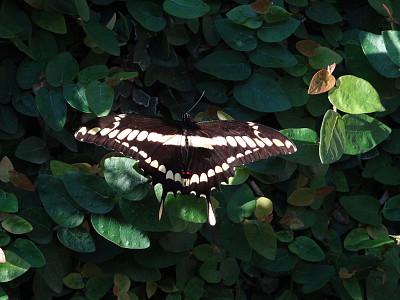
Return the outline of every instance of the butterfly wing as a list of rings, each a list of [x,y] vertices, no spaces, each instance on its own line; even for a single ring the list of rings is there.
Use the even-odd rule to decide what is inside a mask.
[[[81,141],[95,144],[99,146],[122,153],[126,156],[138,160],[138,166],[143,170],[145,175],[151,175],[153,184],[161,183],[163,187],[163,199],[169,191],[175,194],[182,190],[182,186],[177,175],[181,173],[182,167],[182,160],[181,145],[185,142],[182,133],[182,127],[180,122],[161,118],[130,114],[121,114],[112,116],[103,117],[89,121],[79,128],[75,134],[75,138]]]

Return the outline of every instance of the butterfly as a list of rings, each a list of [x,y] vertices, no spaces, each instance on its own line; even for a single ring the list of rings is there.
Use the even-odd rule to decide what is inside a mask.
[[[119,152],[128,157],[138,160],[138,165],[143,171],[145,175],[151,175],[153,185],[159,183],[163,186],[163,191],[159,214],[161,219],[163,207],[163,201],[168,194],[194,194],[197,198],[202,197],[207,199],[208,220],[211,225],[215,224],[216,220],[210,197],[210,190],[215,189],[221,190],[221,183],[226,183],[235,173],[234,168],[255,161],[273,156],[291,154],[296,152],[296,146],[291,140],[276,130],[267,126],[251,122],[231,120],[225,121],[218,120],[197,122],[190,118],[189,114],[184,114],[181,121],[152,116],[146,116],[135,114],[118,114],[99,118],[87,122],[76,131],[75,136],[77,140],[98,145]]]

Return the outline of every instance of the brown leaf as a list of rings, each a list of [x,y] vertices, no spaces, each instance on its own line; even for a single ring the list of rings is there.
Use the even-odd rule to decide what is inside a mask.
[[[336,81],[335,77],[330,74],[329,71],[325,70],[321,70],[314,74],[314,75],[311,80],[308,91],[308,94],[320,94],[328,91],[333,87],[335,86]]]
[[[267,0],[257,0],[250,5],[253,10],[257,13],[262,14],[266,14],[269,10],[273,3]]]
[[[355,274],[355,272],[342,267],[342,268],[339,269],[339,277],[343,279],[348,279],[354,276]]]
[[[296,49],[302,54],[308,57],[311,57],[316,55],[316,51],[320,46],[320,45],[310,40],[301,40],[296,43]]]
[[[325,186],[317,188],[314,191],[314,197],[318,198],[322,198],[325,197],[335,190],[335,188],[331,186]]]
[[[17,188],[28,191],[35,191],[35,187],[30,180],[25,174],[19,173],[15,171],[10,171],[11,178],[10,182]]]
[[[13,165],[9,158],[6,156],[4,156],[0,162],[0,181],[5,182],[9,182],[11,178],[9,172],[14,170]]]

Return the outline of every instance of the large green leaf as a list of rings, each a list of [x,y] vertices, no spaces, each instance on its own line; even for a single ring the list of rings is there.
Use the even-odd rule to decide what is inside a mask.
[[[275,258],[277,250],[277,243],[276,236],[272,228],[269,224],[258,221],[252,220],[247,223],[245,223],[244,228],[244,232],[247,239],[251,247],[261,255],[266,258],[272,260]]]
[[[380,111],[384,111],[385,109],[382,105],[380,99],[379,94],[369,82],[363,79],[350,75],[345,75],[337,79],[336,83],[337,87],[332,88],[328,93],[329,101],[340,110],[349,113],[355,114],[368,113]]]
[[[0,190],[0,211],[7,212],[18,212],[18,200],[15,194],[6,192],[2,190]]]
[[[384,39],[381,35],[374,34],[369,32],[361,31],[359,35],[360,40],[362,48],[367,58],[376,71],[385,77],[394,78],[400,77],[400,72],[399,68],[390,58],[386,49]]]
[[[79,70],[79,66],[75,58],[68,52],[60,52],[53,58],[48,62],[46,69],[46,79],[52,86],[59,87],[66,84],[70,83],[74,79],[77,74]]]
[[[84,214],[75,206],[73,200],[66,190],[61,178],[45,174],[41,174],[38,178],[37,184],[38,192],[44,208],[53,221],[62,226],[69,228],[79,226],[82,222],[84,218]]]
[[[130,14],[134,17],[137,22],[145,28],[152,31],[160,31],[164,29],[166,25],[166,21],[163,16],[163,12],[162,7],[155,3],[151,1],[133,0],[128,0],[127,5],[128,10]]]
[[[69,84],[63,87],[63,94],[65,98],[69,105],[78,110],[86,113],[90,113],[91,112],[86,96],[86,86],[84,83],[78,82],[75,84]]]
[[[96,231],[102,236],[108,240],[118,245],[123,248],[132,249],[144,249],[150,247],[150,241],[146,234],[142,231],[136,228],[130,224],[118,213],[114,212],[115,213],[104,215],[92,214],[91,219],[92,224]]]
[[[332,265],[309,264],[303,263],[305,264],[298,264],[294,270],[293,279],[295,283],[303,284],[302,291],[307,294],[317,290],[324,286],[336,273],[335,269]]]
[[[4,230],[13,234],[25,234],[31,231],[32,231],[33,228],[31,224],[23,218],[16,215],[10,215],[4,219],[1,223],[1,227],[2,226]]]
[[[114,89],[110,86],[104,82],[94,81],[87,86],[85,93],[86,99],[89,106],[92,111],[98,116],[106,116],[110,111],[113,103],[114,97]],[[86,109],[84,106],[81,108]],[[79,101],[84,101],[83,99]]]
[[[249,54],[249,59],[255,64],[264,67],[289,67],[293,66],[297,64],[297,59],[285,48],[279,44],[275,43],[268,43],[260,42],[255,50]]]
[[[42,88],[37,91],[36,96],[36,103],[38,110],[40,114],[49,126],[56,131],[62,130],[66,121],[67,113],[67,109],[66,102],[61,89],[53,89],[49,90]]]
[[[78,204],[82,207],[91,212],[98,213],[107,213],[113,208],[114,204],[112,197],[112,189],[105,183],[104,179],[94,175],[85,173],[77,172],[65,172],[64,177],[64,182],[65,186],[69,193],[75,201]]]
[[[400,221],[400,195],[397,195],[392,197],[387,200],[384,207],[382,211],[384,217],[389,220],[392,221]]]
[[[272,78],[262,73],[255,72],[242,84],[235,86],[233,92],[236,100],[241,104],[254,110],[264,112],[274,112],[288,110],[291,106],[289,100],[279,84]]]
[[[330,24],[337,23],[342,21],[342,17],[333,5],[326,2],[318,1],[314,2],[310,6],[306,8],[305,12],[307,17],[316,22],[322,24]]]
[[[210,6],[201,0],[165,0],[163,3],[163,7],[166,12],[173,16],[179,17],[187,19],[192,19],[200,17],[206,15],[210,10]]]
[[[230,219],[235,223],[242,222],[245,218],[250,216],[253,212],[255,208],[256,203],[255,198],[252,191],[248,185],[242,185],[236,192],[231,195],[230,200],[227,205],[227,214]]]
[[[242,5],[235,7],[228,12],[226,14],[229,19],[236,24],[255,29],[255,28],[259,28],[263,22],[263,21],[260,15],[256,13],[250,5]]]
[[[305,236],[298,236],[294,241],[289,244],[289,250],[300,258],[306,261],[315,262],[323,260],[325,258],[325,254],[322,250],[317,243],[310,238]]]
[[[205,73],[211,74],[218,78],[228,80],[243,80],[250,76],[251,70],[250,66],[247,62],[246,57],[239,52],[235,51],[227,50],[222,50],[210,54],[199,61],[194,65],[197,69]]]
[[[34,136],[30,136],[19,143],[15,151],[15,156],[23,160],[38,164],[41,164],[46,162],[50,159],[50,155],[48,150],[44,141],[38,137]]]
[[[215,22],[216,28],[218,32],[222,38],[232,49],[240,51],[249,51],[254,50],[257,46],[257,41],[254,36],[255,34],[254,30],[238,25],[232,22],[228,19],[220,19]]]
[[[400,35],[398,31],[392,30],[386,30],[388,31],[383,31],[382,34],[383,39],[387,52],[388,55],[393,62],[394,63],[398,66],[400,66],[400,44],[399,46]]]
[[[345,133],[345,126],[343,120],[340,115],[336,112],[332,110],[328,110],[325,115],[322,124],[320,131],[320,140],[319,153],[322,164],[328,164],[339,160],[344,152],[346,138]]]
[[[284,40],[290,36],[298,28],[301,23],[298,19],[292,18],[287,19],[287,20],[275,23],[269,23],[271,24],[266,23],[262,25],[260,29],[257,32],[257,36],[264,42],[279,42]]]
[[[115,56],[120,56],[120,49],[118,41],[114,32],[105,26],[98,22],[93,21],[83,22],[82,28],[90,40],[96,44],[99,48],[108,53]]]
[[[44,257],[40,250],[39,249],[32,241],[27,239],[17,238],[14,243],[10,249],[11,250],[17,255],[26,261],[33,267],[35,268],[43,266],[46,262]]]
[[[361,114],[356,115],[352,115],[348,114],[343,116],[343,120],[345,125],[346,145],[345,146],[344,153],[354,155],[367,152],[373,148],[387,138],[391,134],[391,129],[387,126],[376,119],[367,115]]]
[[[92,237],[88,231],[81,227],[69,228],[59,227],[57,231],[57,235],[60,242],[66,247],[72,250],[79,252],[93,252],[96,250],[94,242]]]
[[[27,116],[33,117],[37,117],[39,116],[39,112],[37,106],[35,98],[29,93],[24,93],[13,97],[12,102],[15,109],[20,113]]]
[[[344,196],[340,198],[340,202],[344,208],[350,215],[352,217],[358,221],[363,223],[370,224],[375,226],[379,226],[381,224],[382,220],[380,213],[379,214],[380,205],[378,201],[375,197],[368,195],[356,195],[352,196]]]
[[[34,10],[32,16],[32,20],[40,27],[46,30],[59,34],[66,34],[67,32],[67,27],[65,21],[64,15],[59,12],[54,10],[48,6],[43,10]]]
[[[6,258],[6,262],[0,264],[0,282],[9,282],[25,273],[31,266],[29,263],[17,255],[10,251],[6,250],[4,252]]]

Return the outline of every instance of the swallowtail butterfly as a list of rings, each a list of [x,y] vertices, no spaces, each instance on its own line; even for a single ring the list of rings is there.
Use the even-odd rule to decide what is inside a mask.
[[[145,116],[133,114],[120,114],[91,120],[79,128],[74,135],[76,139],[114,150],[139,161],[138,166],[143,170],[145,175],[151,175],[153,184],[161,183],[163,187],[162,200],[169,194],[193,194],[197,197],[206,197],[208,204],[209,223],[214,225],[216,221],[210,198],[210,191],[215,188],[220,190],[221,183],[227,183],[229,178],[234,176],[234,167],[273,156],[296,153],[296,147],[292,141],[277,131],[269,127],[251,122],[237,121],[211,121],[195,122],[186,113],[181,121],[170,120],[165,118]],[[163,203],[161,203],[159,218],[162,213]]]

